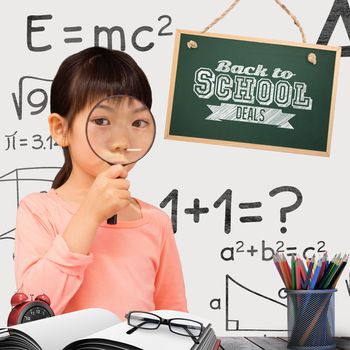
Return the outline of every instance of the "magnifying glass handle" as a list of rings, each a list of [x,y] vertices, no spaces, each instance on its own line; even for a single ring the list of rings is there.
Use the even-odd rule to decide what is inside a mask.
[[[117,223],[117,214],[116,214],[111,217],[107,219],[107,224],[114,225],[118,224]],[[119,178],[118,176],[117,178]]]
[[[111,217],[107,219],[107,223],[111,225],[113,225],[117,224],[117,214],[116,214]]]

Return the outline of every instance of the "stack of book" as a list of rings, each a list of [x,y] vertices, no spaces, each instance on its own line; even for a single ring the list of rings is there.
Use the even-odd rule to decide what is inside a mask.
[[[221,340],[217,338],[215,333],[213,329],[210,324],[205,328],[205,332],[204,330],[203,335],[199,340],[199,344],[194,344],[191,348],[190,350],[214,350],[223,349],[220,344]]]
[[[203,329],[200,336],[195,341],[189,336],[183,336],[170,332],[168,326],[162,324],[156,329],[138,329],[130,335],[126,332],[132,328],[125,321],[121,321],[112,312],[102,309],[87,309],[74,312],[17,325],[10,328],[0,328],[0,349],[7,350],[71,350],[98,349],[135,350],[214,350],[223,349],[210,323],[203,319],[187,313],[170,310],[157,310],[151,312],[164,319],[177,318],[185,318],[203,323]]]

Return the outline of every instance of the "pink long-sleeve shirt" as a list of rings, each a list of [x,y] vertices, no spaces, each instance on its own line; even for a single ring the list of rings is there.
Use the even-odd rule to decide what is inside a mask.
[[[99,227],[88,255],[71,252],[62,236],[63,232],[77,209],[60,198],[53,189],[46,193],[34,193],[24,198],[20,203],[17,214],[15,249],[15,268],[17,288],[29,295],[47,294],[51,300],[51,306],[56,314],[92,307],[108,308],[122,319],[129,310],[140,310],[149,311],[157,309],[170,309],[187,311],[185,292],[182,270],[170,220],[167,215],[157,208],[139,200],[142,216],[140,220],[120,222],[116,225],[102,223]]]

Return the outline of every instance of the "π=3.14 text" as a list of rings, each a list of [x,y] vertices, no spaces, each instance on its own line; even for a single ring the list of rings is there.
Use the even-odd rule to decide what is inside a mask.
[[[25,148],[30,148],[36,150],[51,150],[58,145],[52,138],[51,136],[44,136],[39,134],[35,134],[27,137],[19,136],[17,131],[13,132],[15,133],[4,135],[5,141],[5,151],[14,151]]]

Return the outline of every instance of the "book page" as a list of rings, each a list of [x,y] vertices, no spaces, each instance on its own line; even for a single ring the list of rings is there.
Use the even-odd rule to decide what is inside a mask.
[[[145,350],[165,350],[163,349],[171,350],[189,350],[194,345],[194,341],[189,337],[176,334],[170,331],[168,325],[160,325],[159,329],[152,330],[142,329],[138,329],[130,335],[126,333],[131,327],[125,321],[118,324],[86,337],[86,339],[93,338],[110,339],[139,347]],[[182,312],[170,310],[156,310],[158,311],[151,311],[163,318],[189,318],[201,322],[206,327],[209,323],[207,320]]]
[[[62,350],[63,347],[74,341],[87,336],[93,333],[116,324],[121,321],[116,315],[105,309],[95,308],[91,308],[39,320],[21,324],[9,328],[11,328],[20,330],[34,339],[40,346],[43,350]]]

